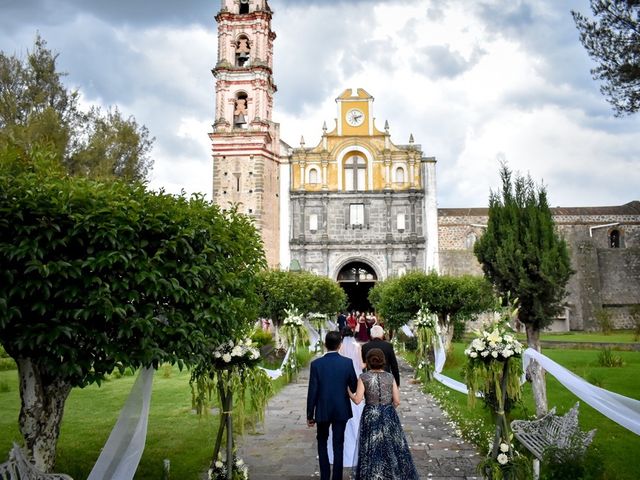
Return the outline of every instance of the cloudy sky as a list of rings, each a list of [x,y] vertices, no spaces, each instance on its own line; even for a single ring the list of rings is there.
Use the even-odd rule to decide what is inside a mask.
[[[500,161],[546,185],[552,206],[620,205],[640,197],[640,115],[616,119],[588,72],[594,65],[581,46],[569,11],[589,12],[589,0],[269,0],[274,13],[273,28],[276,32],[274,75],[277,86],[274,120],[281,124],[282,139],[296,147],[302,135],[308,147],[319,142],[324,120],[331,130],[336,114],[335,98],[346,88],[362,87],[375,97],[374,114],[380,130],[388,119],[392,141],[405,145],[412,133],[426,156],[436,156],[439,207],[485,207],[490,190],[499,187],[498,169]],[[0,0],[0,50],[25,55],[39,30],[51,49],[59,53],[59,67],[68,73],[66,84],[81,91],[86,104],[115,105],[147,126],[156,140],[152,154],[155,160],[150,186],[174,192],[205,192],[210,199],[211,158],[208,136],[214,117],[214,80],[210,72],[216,61],[217,43],[215,16],[220,6],[220,0]]]

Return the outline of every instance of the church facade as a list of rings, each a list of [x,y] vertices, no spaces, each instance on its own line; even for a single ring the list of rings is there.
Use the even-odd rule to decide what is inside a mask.
[[[216,98],[215,120],[211,134],[213,162],[213,200],[223,208],[234,207],[253,218],[261,233],[269,266],[308,270],[338,281],[348,294],[351,309],[368,310],[367,291],[378,281],[416,269],[452,274],[482,274],[471,248],[486,224],[487,209],[437,209],[435,157],[426,156],[411,136],[407,145],[392,142],[387,122],[381,131],[374,123],[374,97],[361,88],[336,93],[337,116],[335,125],[323,126],[319,145],[306,146],[303,138],[295,148],[280,140],[279,125],[273,121],[273,97],[277,90],[273,76],[273,43],[277,35],[271,29],[272,12],[267,0],[221,0],[218,22],[218,57],[214,70]],[[589,209],[555,209],[554,214],[560,230],[569,241],[575,274],[571,281],[565,316],[557,322],[557,329],[594,329],[596,311],[607,309],[617,326],[631,326],[634,305],[640,304],[640,209],[636,201],[624,206]]]

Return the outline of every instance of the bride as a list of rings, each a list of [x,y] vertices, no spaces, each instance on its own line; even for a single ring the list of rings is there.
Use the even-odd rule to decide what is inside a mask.
[[[352,400],[351,404],[353,417],[348,421],[345,431],[344,443],[343,464],[344,467],[353,467],[357,464],[358,456],[358,436],[361,416],[364,408],[364,402],[357,406]],[[354,369],[358,378],[362,375],[363,367],[360,345],[353,336],[353,330],[346,328],[342,331],[343,339],[339,352],[343,356],[352,359]],[[328,452],[330,464],[333,464],[332,436],[330,431],[328,442]]]

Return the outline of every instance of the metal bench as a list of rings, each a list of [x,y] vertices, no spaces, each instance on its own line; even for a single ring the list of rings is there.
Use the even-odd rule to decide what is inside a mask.
[[[592,441],[596,431],[595,429],[588,432],[580,431],[578,423],[578,417],[579,401],[564,416],[555,415],[555,407],[540,419],[530,421],[522,420],[515,420],[511,422],[511,428],[516,438],[535,456],[534,463],[534,479],[539,478],[539,463],[542,459],[547,448],[552,445],[562,449],[569,448],[576,449],[580,452],[584,453]]]
[[[20,447],[15,442],[12,449],[9,454],[9,459],[7,462],[0,464],[0,480],[73,480],[69,475],[57,473],[44,473],[40,471],[32,464],[28,461]]]

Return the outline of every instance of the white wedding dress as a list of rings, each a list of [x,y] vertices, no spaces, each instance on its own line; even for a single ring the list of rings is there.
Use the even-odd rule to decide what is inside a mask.
[[[361,402],[359,406],[352,402],[351,403],[353,417],[348,422],[346,426],[345,433],[343,461],[343,467],[353,467],[357,464],[358,456],[358,440],[360,421],[365,402]],[[360,346],[353,337],[345,337],[339,350],[341,355],[351,359],[358,379],[362,373],[362,367],[361,350]],[[332,434],[330,430],[328,441],[328,452],[330,464],[333,464]]]

